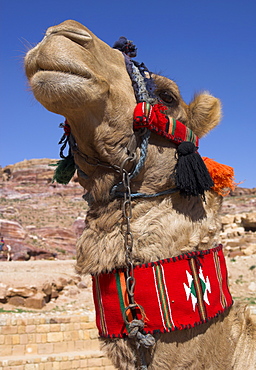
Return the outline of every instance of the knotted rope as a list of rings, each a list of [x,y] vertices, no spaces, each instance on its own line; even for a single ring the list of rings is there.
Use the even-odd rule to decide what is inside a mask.
[[[129,324],[129,333],[128,337],[136,340],[137,351],[138,350],[140,354],[140,362],[141,360],[140,370],[147,370],[147,364],[145,358],[145,352],[144,354],[143,348],[149,349],[151,347],[155,344],[155,338],[150,334],[143,334],[142,332],[144,328],[144,323],[142,320],[134,319]]]
[[[150,334],[143,335],[142,331],[144,328],[144,322],[141,320],[135,319],[129,323],[129,333],[128,337],[131,338],[138,340],[139,344],[144,347],[147,348],[148,348],[152,347],[155,343],[155,338]]]

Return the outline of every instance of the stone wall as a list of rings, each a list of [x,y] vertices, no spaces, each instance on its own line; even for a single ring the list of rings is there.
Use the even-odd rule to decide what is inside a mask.
[[[224,245],[225,250],[225,254],[230,257],[241,256],[248,256],[256,254],[256,212],[254,212],[235,214],[226,214],[221,217],[222,228],[220,236],[222,244]]]
[[[98,330],[95,328],[94,315],[90,312],[82,314],[68,313],[50,313],[32,313],[8,314],[4,313],[0,314],[0,370],[59,370],[66,369],[113,370],[115,369],[107,358],[103,354],[100,350],[98,338]]]

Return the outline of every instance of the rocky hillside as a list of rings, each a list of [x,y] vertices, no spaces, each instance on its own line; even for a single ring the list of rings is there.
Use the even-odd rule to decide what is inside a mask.
[[[67,185],[53,184],[52,179],[55,167],[50,165],[55,164],[58,160],[42,159],[36,159],[32,160],[26,160],[22,162],[7,166],[0,170],[0,224],[1,228],[0,232],[6,243],[12,246],[12,259],[17,260],[36,259],[41,258],[45,259],[54,258],[62,259],[75,258],[75,245],[77,237],[80,235],[84,227],[84,221],[87,210],[87,204],[82,197],[84,191],[74,177],[72,181]],[[1,258],[5,258],[2,252]]]
[[[21,162],[0,169],[0,217],[1,235],[12,248],[12,260],[43,259],[66,259],[75,258],[75,245],[77,237],[81,234],[85,225],[84,221],[87,210],[87,204],[82,197],[84,191],[78,183],[75,176],[68,185],[53,184],[52,179],[54,171],[54,165],[58,160],[48,159],[34,159]],[[222,211],[222,223],[221,242],[225,245],[226,254],[231,256],[256,254],[256,189],[247,189],[238,187],[232,195],[225,198]],[[0,257],[6,260],[6,256],[1,252]]]

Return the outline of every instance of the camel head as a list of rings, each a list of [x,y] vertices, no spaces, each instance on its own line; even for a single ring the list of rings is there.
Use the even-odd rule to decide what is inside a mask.
[[[94,198],[101,198],[117,180],[118,174],[87,163],[80,153],[113,166],[120,166],[127,156],[127,148],[133,147],[136,139],[133,128],[133,114],[136,102],[131,80],[128,74],[123,53],[116,49],[112,48],[98,38],[89,30],[81,24],[71,19],[47,30],[44,38],[37,46],[28,52],[25,58],[25,68],[27,77],[35,98],[48,110],[64,116],[70,125],[72,134],[80,151],[74,155],[76,164],[89,176],[89,180],[80,177],[80,183],[88,190],[94,193]],[[190,104],[186,104],[181,97],[178,87],[174,81],[158,75],[152,75],[154,82],[154,96],[167,107],[166,114],[180,121],[192,130],[199,138],[205,135],[219,123],[221,115],[220,101],[207,93],[198,94]],[[160,179],[160,189],[172,184],[170,174],[176,163],[175,156],[176,146],[153,134],[150,140],[147,162],[144,172],[133,183],[134,190],[155,191],[155,183],[151,181],[153,168],[155,178]]]

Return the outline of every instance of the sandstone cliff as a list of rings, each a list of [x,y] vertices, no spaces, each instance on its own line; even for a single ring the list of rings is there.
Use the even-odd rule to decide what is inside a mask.
[[[6,243],[12,246],[12,260],[26,260],[32,258],[56,258],[60,259],[75,258],[75,246],[76,240],[84,228],[84,221],[87,209],[87,203],[81,198],[84,192],[74,176],[69,185],[63,185],[52,183],[52,179],[55,167],[49,165],[55,164],[58,160],[48,159],[35,159],[28,160],[4,167],[0,171],[0,232]],[[1,259],[6,257],[2,254],[0,254]]]

